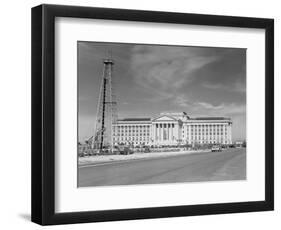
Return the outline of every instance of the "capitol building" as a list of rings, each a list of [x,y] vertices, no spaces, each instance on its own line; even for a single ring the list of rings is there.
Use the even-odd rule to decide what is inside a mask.
[[[230,118],[222,117],[189,117],[186,112],[176,113],[165,112],[154,118],[129,118],[119,119],[113,126],[112,140],[114,145],[124,144],[129,145],[168,146],[182,145],[189,144],[187,145],[204,144],[232,144],[232,122]]]

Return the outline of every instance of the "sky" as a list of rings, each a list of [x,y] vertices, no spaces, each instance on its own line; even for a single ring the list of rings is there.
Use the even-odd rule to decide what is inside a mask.
[[[211,116],[219,116],[230,117],[233,122],[232,134],[233,141],[246,139],[246,49],[228,48],[155,45],[139,44],[109,43],[90,42],[78,41],[78,48],[78,125],[79,142],[93,136],[100,87],[103,69],[103,59],[109,57],[110,52],[114,63],[112,79],[117,100],[118,118],[135,117],[154,117],[163,112],[186,112],[190,117]]]

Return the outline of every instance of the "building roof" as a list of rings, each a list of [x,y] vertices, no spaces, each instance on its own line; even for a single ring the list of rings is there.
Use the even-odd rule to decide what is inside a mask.
[[[195,120],[230,120],[230,118],[222,117],[198,117],[194,118],[191,119]]]
[[[118,119],[118,121],[149,121],[152,119],[150,118],[126,118],[122,119]]]
[[[186,113],[174,113],[172,116],[172,113],[161,113],[161,115],[156,118],[152,119],[152,118],[145,117],[139,118],[128,118],[118,119],[119,122],[149,122],[157,119],[163,116],[167,116],[173,118],[177,120],[180,119],[182,119],[182,117],[177,116],[178,114],[186,116],[188,120],[202,121],[205,120],[210,121],[221,120],[230,121],[231,119],[232,118],[224,117],[197,117],[191,118],[186,115]]]

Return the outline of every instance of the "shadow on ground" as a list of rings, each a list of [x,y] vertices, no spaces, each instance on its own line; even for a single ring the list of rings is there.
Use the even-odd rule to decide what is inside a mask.
[[[29,222],[31,221],[31,215],[26,213],[21,213],[23,214],[19,214],[19,217]]]

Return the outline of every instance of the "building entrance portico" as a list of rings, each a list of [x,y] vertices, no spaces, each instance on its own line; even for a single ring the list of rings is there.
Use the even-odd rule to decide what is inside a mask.
[[[172,117],[165,115],[156,118],[152,120],[152,136],[151,138],[153,142],[153,145],[175,145],[178,143],[179,137],[179,121]]]

